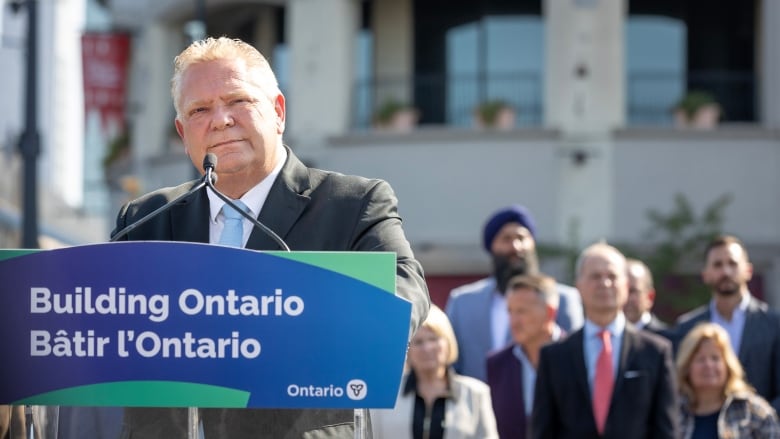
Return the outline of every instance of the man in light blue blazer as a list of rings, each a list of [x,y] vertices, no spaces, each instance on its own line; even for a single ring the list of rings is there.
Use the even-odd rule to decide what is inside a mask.
[[[538,272],[538,260],[536,252],[536,227],[528,209],[519,205],[512,205],[497,211],[490,216],[483,229],[483,244],[486,251],[491,254],[493,269],[492,276],[454,289],[450,294],[446,307],[446,312],[454,329],[460,352],[459,358],[453,366],[458,373],[486,381],[486,359],[489,353],[506,346],[510,342],[509,325],[504,294],[509,279],[516,275]],[[560,301],[556,323],[567,333],[582,327],[584,320],[581,299],[575,288],[561,284],[557,284]]]

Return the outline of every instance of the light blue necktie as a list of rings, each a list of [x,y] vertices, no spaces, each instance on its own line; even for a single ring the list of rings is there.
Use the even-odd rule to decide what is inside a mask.
[[[224,227],[218,243],[222,245],[237,247],[243,247],[243,218],[242,214],[226,203],[221,210],[224,217]],[[248,207],[238,199],[233,202],[240,208],[246,212]]]

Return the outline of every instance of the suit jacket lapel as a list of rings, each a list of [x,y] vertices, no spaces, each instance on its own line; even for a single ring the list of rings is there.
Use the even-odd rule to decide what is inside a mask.
[[[259,215],[258,220],[279,235],[282,239],[286,238],[290,230],[303,211],[310,199],[308,195],[311,189],[308,168],[287,148],[288,157],[286,162],[271,188],[267,198]],[[254,228],[247,243],[247,248],[259,250],[281,250],[274,240],[262,231]]]
[[[204,188],[191,197],[184,199],[172,207],[170,215],[171,222],[170,227],[172,240],[177,241],[209,243],[209,204],[206,189]],[[196,185],[199,181],[194,181],[192,187]]]
[[[761,319],[761,315],[757,312],[761,309],[760,303],[755,298],[751,296],[748,306],[745,312],[744,328],[743,328],[738,357],[744,364],[746,361],[746,353],[751,350],[751,345],[755,342],[760,344],[765,342],[764,338],[760,336],[764,330]],[[746,334],[759,335],[752,337],[746,337]]]
[[[584,329],[581,328],[570,336],[566,341],[573,344],[572,355],[572,363],[576,385],[580,387],[582,394],[586,396],[588,406],[592,413],[592,398],[588,378],[588,372],[584,352]],[[594,429],[595,427],[595,419],[594,421]]]
[[[630,325],[626,325],[623,334],[620,355],[618,365],[618,369],[615,375],[615,381],[611,401],[611,405],[615,404],[624,382],[623,376],[624,377],[629,365],[629,361],[635,351],[637,332],[638,330],[634,327]]]

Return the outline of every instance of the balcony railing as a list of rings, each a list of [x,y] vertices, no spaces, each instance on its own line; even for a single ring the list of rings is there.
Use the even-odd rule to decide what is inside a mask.
[[[713,94],[722,108],[722,120],[736,122],[748,122],[757,120],[755,90],[755,77],[753,72],[717,71],[695,71],[678,73],[657,71],[628,73],[628,124],[634,126],[657,125],[655,126],[673,125],[673,107],[689,90],[702,90]]]
[[[542,100],[543,92],[540,74],[519,72],[501,74],[469,74],[451,75],[439,74],[417,75],[411,81],[398,78],[376,78],[358,82],[355,87],[353,113],[353,126],[357,129],[363,129],[371,126],[373,114],[386,99],[392,98],[411,104],[420,111],[420,124],[427,125],[472,126],[474,112],[478,105],[489,100],[504,100],[516,110],[516,126],[539,126],[542,121]]]
[[[516,109],[516,127],[537,127],[543,124],[543,86],[540,74],[528,72],[516,72],[501,74],[472,74],[450,75],[441,74],[417,75],[410,80],[399,78],[375,78],[357,82],[354,89],[352,123],[355,129],[364,129],[371,126],[373,115],[385,99],[392,98],[411,104],[420,111],[420,124],[425,125],[469,126],[473,124],[474,111],[480,103],[490,100],[500,99],[506,101]],[[724,121],[749,122],[758,120],[756,105],[756,80],[753,72],[717,71],[695,71],[683,73],[645,71],[627,74],[627,118],[629,126],[673,126],[673,107],[688,90],[703,90],[713,94],[722,108]]]

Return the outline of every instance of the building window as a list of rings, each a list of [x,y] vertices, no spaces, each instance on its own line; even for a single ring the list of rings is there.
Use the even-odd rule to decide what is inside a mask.
[[[469,125],[475,107],[486,100],[502,99],[516,106],[518,124],[537,125],[541,123],[543,87],[542,80],[544,64],[544,25],[541,14],[542,0],[485,0],[477,2],[470,0],[416,0],[413,5],[414,21],[414,61],[413,90],[414,105],[420,110],[421,124]]]
[[[687,91],[699,90],[713,94],[723,111],[721,119],[726,122],[746,122],[758,120],[756,92],[757,88],[755,62],[757,1],[735,2],[728,0],[630,0],[626,41],[629,124],[672,124],[671,108],[662,108],[667,103],[675,104]],[[677,95],[673,100],[670,96],[676,91]],[[676,76],[678,70],[682,70],[682,75]],[[667,49],[672,53],[661,53]]]
[[[626,68],[628,108],[628,121],[630,125],[669,125],[672,121],[671,110],[675,104],[686,91],[686,54],[687,42],[685,25],[681,20],[660,16],[631,16],[626,25]]]
[[[540,17],[526,16],[488,16],[479,21],[454,27],[446,33],[446,124],[464,126],[472,125],[472,111],[481,103],[497,100],[504,101],[516,109],[516,123],[523,125],[537,125],[541,124],[542,83],[541,79],[544,62],[544,26]]]

